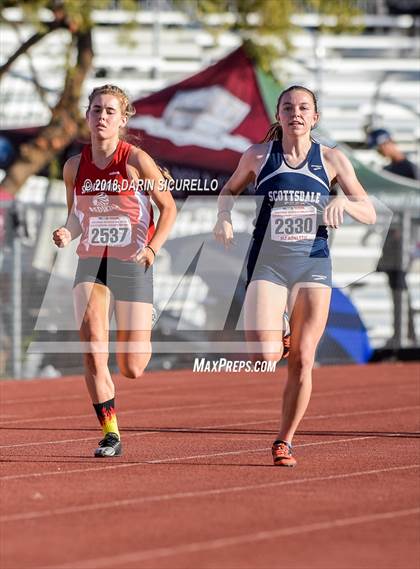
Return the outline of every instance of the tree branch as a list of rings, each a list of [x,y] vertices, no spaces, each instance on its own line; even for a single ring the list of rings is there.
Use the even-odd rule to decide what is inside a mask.
[[[39,96],[44,105],[51,111],[52,109],[48,102],[47,95],[47,90],[41,85],[39,80],[37,71],[33,62],[32,57],[28,49],[25,54],[29,64],[32,77],[32,81]],[[19,27],[16,22],[11,22],[10,24],[14,29],[18,40],[20,44],[24,43]]]
[[[63,151],[79,134],[82,121],[79,110],[79,104],[83,83],[92,67],[93,55],[91,29],[75,33],[77,48],[78,52],[76,65],[67,70],[64,89],[58,102],[52,111],[52,116],[49,124],[42,128],[37,137],[31,142],[21,145],[18,155],[13,163],[8,169],[2,184],[2,188],[15,195],[27,179],[41,170],[59,153]]]
[[[0,66],[0,79],[9,70],[12,65],[20,56],[28,51],[31,47],[37,43],[47,35],[58,28],[67,27],[65,23],[62,19],[57,19],[52,22],[48,23],[43,31],[39,31],[34,34],[25,41],[9,58],[4,64]]]

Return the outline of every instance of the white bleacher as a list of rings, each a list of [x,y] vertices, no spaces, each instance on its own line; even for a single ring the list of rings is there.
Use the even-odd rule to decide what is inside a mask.
[[[278,60],[274,67],[282,84],[301,83],[317,90],[321,76],[321,95],[323,128],[334,140],[360,145],[364,139],[364,127],[371,113],[374,95],[380,81],[382,98],[376,107],[376,112],[406,151],[414,152],[419,135],[418,117],[420,112],[419,62],[420,36],[408,33],[413,21],[410,16],[395,17],[366,15],[363,22],[376,33],[314,35],[321,18],[315,14],[300,14],[292,17],[293,23],[301,28],[292,37],[293,51],[287,59]],[[135,98],[144,96],[195,73],[208,64],[217,60],[239,44],[239,37],[225,32],[216,36],[189,21],[187,15],[178,11],[162,10],[158,15],[161,24],[159,52],[155,54],[153,22],[157,15],[155,11],[143,10],[134,13],[115,10],[93,12],[98,25],[94,28],[93,39],[95,53],[94,68],[84,87],[84,95],[100,83],[116,81]],[[36,120],[46,122],[50,114],[27,79],[32,76],[28,59],[24,56],[17,61],[2,83],[0,119],[2,128],[34,125]],[[51,34],[31,50],[34,65],[46,88],[52,90],[48,98],[51,104],[57,99],[63,76],[63,66],[68,35],[66,31],[60,30]],[[13,28],[3,25],[1,29],[1,51],[0,56],[2,63],[22,40],[30,36],[34,29],[22,23],[19,27],[19,38]],[[232,19],[232,13],[224,16],[216,15],[206,18],[209,25]],[[21,15],[19,9],[9,9],[6,14],[9,19],[19,22]],[[139,25],[127,33],[120,25],[134,20]],[[48,12],[44,12],[44,19],[48,20]],[[320,62],[322,71],[316,71]],[[332,18],[322,21],[333,23]]]
[[[420,136],[420,58],[420,36],[408,36],[402,24],[407,24],[407,19],[377,18],[377,26],[389,28],[394,21],[394,26],[391,31],[378,31],[373,35],[325,34],[317,36],[309,29],[303,30],[292,37],[294,50],[288,60],[277,62],[277,74],[288,83],[302,83],[314,89],[321,87],[321,108],[323,128],[337,141],[361,144],[364,140],[364,128],[369,119],[375,104],[375,113],[379,118],[378,123],[387,127],[405,151],[415,152]],[[310,15],[306,15],[302,21],[314,25],[316,20]],[[379,85],[380,96],[378,103],[374,103],[374,97]],[[372,26],[375,19],[369,16],[368,21]]]
[[[420,101],[420,36],[412,32],[413,19],[409,16],[394,17],[367,15],[363,20],[370,31],[359,34],[314,34],[321,19],[312,13],[293,16],[292,21],[300,29],[292,35],[293,52],[285,59],[278,60],[273,67],[282,85],[303,84],[315,90],[321,87],[320,99],[323,130],[334,140],[358,147],[364,142],[364,126],[374,110],[379,124],[389,129],[404,151],[418,152]],[[159,15],[161,27],[159,50],[154,45],[156,12],[144,10],[133,15],[123,11],[108,11],[95,11],[94,18],[97,24],[92,32],[95,54],[93,71],[84,85],[81,108],[84,112],[88,93],[95,87],[107,82],[116,82],[135,99],[147,95],[197,72],[225,55],[240,44],[239,36],[224,32],[217,36],[189,21],[187,15],[177,11],[162,11]],[[373,241],[366,247],[355,250],[354,243],[360,243],[360,229],[352,227],[342,232],[337,255],[336,285],[346,287],[369,328],[369,335],[374,347],[380,347],[392,334],[392,303],[385,274],[373,272],[378,252],[378,243]],[[48,123],[50,114],[30,82],[31,70],[28,59],[23,55],[2,81],[0,96],[0,123],[2,128],[24,127]],[[47,97],[51,106],[57,100],[64,76],[63,66],[68,33],[62,30],[51,34],[31,50],[38,77],[48,91]],[[12,28],[2,25],[0,29],[0,63],[4,62],[19,44],[34,31],[29,25],[19,25],[19,37]],[[366,286],[347,286],[358,279],[351,266],[360,267],[360,261],[366,269],[363,282]],[[376,152],[357,150],[357,157],[362,160],[380,162]],[[412,273],[407,280],[415,298],[420,298],[418,281]],[[132,32],[123,31],[125,38],[121,40],[121,26],[134,18],[139,26]],[[206,20],[210,26],[233,18],[232,13],[224,16],[214,15]],[[20,9],[9,9],[7,17],[17,22],[21,21]],[[381,98],[375,106],[374,99],[379,84]],[[417,317],[417,331],[420,332],[420,311]]]

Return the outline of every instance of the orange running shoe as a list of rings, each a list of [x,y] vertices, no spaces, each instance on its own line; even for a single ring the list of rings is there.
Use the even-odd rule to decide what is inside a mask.
[[[290,350],[290,337],[291,339],[290,328],[289,319],[287,313],[284,313],[283,318],[283,336],[282,340],[283,344],[283,351],[282,358],[280,359],[284,359],[288,358]]]
[[[295,467],[297,463],[296,459],[292,455],[291,449],[291,445],[281,440],[277,440],[273,442],[272,450],[272,454],[275,467],[276,466],[291,467]]]

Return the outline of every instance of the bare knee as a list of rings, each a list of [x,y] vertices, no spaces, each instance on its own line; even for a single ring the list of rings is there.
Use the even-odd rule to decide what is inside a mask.
[[[255,357],[255,361],[260,360],[258,361],[265,362],[272,362],[276,363],[280,361],[282,357],[282,350],[278,350],[274,352],[263,352]]]
[[[139,378],[143,375],[145,367],[139,366],[128,365],[126,366],[120,366],[120,368],[121,374],[130,379],[137,379]]]
[[[86,347],[86,351],[84,355],[84,361],[85,367],[89,372],[95,376],[105,369],[107,369],[109,356],[108,351],[108,339],[106,334],[97,327],[89,325],[82,325],[79,332],[82,341]]]
[[[315,350],[313,346],[300,346],[296,349],[291,348],[289,358],[289,368],[298,373],[307,372],[312,370],[314,365],[315,357]]]
[[[140,357],[129,357],[128,358],[126,354],[122,357],[118,358],[118,362],[119,368],[122,374],[126,377],[132,379],[136,379],[140,378],[143,374],[148,363],[150,359],[150,354]]]
[[[120,366],[120,370],[122,374],[126,377],[130,379],[136,379],[140,378],[143,374],[144,372],[145,366],[133,365],[132,363],[131,365],[127,364],[128,365]]]
[[[278,341],[267,340],[263,338],[256,336],[251,346],[254,348],[253,358],[252,358],[254,362],[258,361],[265,362],[273,362],[277,363],[282,358],[283,352],[283,343]]]

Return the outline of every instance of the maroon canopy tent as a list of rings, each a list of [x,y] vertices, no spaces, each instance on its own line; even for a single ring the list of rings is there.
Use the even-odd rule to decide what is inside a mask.
[[[233,172],[242,153],[252,144],[262,140],[271,124],[280,87],[274,80],[255,65],[241,47],[223,59],[195,75],[135,102],[136,114],[129,124],[130,133],[140,137],[141,145],[157,161],[190,175],[201,177],[218,174],[228,175]]]

